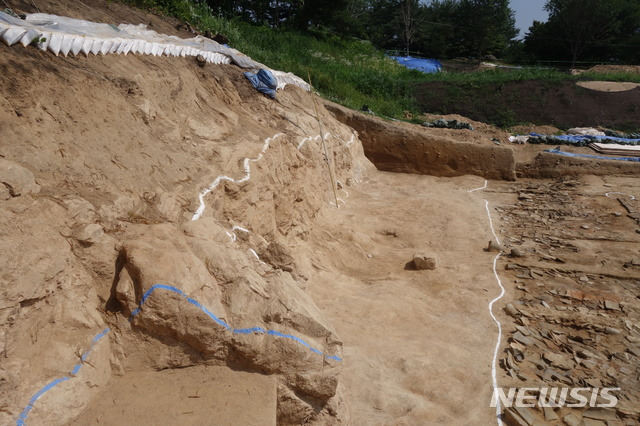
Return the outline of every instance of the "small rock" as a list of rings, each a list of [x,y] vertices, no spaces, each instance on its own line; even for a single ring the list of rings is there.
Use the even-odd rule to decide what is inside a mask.
[[[622,332],[618,329],[611,327],[605,327],[605,333],[607,334],[616,335],[621,333]]]
[[[522,344],[526,346],[531,346],[535,343],[531,339],[525,336],[521,333],[517,332],[512,335],[513,339],[517,342]]]
[[[619,303],[607,300],[605,300],[604,305],[605,309],[608,310],[621,310]]]
[[[640,348],[627,348],[627,351],[633,355],[640,358]]]
[[[89,245],[94,244],[100,240],[104,234],[103,228],[97,224],[90,224],[80,229],[73,234],[74,238],[80,242]]]
[[[9,193],[11,197],[16,197],[28,194],[37,194],[40,190],[40,186],[35,182],[35,178],[32,172],[17,164],[0,158],[0,186],[4,186]]]
[[[488,246],[485,250],[485,251],[490,252],[495,251],[499,252],[504,251],[504,248],[499,244],[493,241],[489,241]]]
[[[623,214],[619,212],[615,212],[614,215],[614,216],[619,217],[623,216],[621,215]]]
[[[414,264],[417,270],[433,270],[437,268],[438,261],[437,257],[433,254],[428,253],[424,252],[420,252],[414,254],[413,258]]]
[[[587,276],[585,275],[581,276],[579,278],[580,283],[581,282],[589,282],[589,280]]]
[[[515,318],[518,314],[518,310],[512,305],[514,304],[509,303],[505,308],[505,312],[509,315]]]
[[[581,228],[587,230],[591,228],[587,225],[582,225]]]
[[[510,257],[515,258],[517,258],[524,257],[524,253],[522,250],[515,248],[513,248],[510,253]]]
[[[548,352],[543,354],[543,358],[552,365],[564,370],[570,370],[573,366],[565,357],[560,354],[550,353],[552,352]]]
[[[596,420],[609,421],[614,421],[618,420],[615,411],[599,408],[591,408],[583,413],[583,417]]]
[[[201,55],[197,55],[196,57],[196,61],[198,65],[199,66],[203,68],[206,64],[206,59]]]
[[[579,426],[581,422],[579,417],[574,414],[569,414],[564,417],[563,416],[563,421],[569,426]]]
[[[545,419],[547,421],[554,421],[559,419],[559,418],[552,408],[548,407],[543,407]]]
[[[583,421],[583,426],[608,426],[608,424],[609,422],[606,423],[598,420],[594,420],[586,418],[584,418]]]
[[[530,426],[530,424],[525,421],[513,408],[507,408],[504,413],[504,417],[505,423],[509,426]]]

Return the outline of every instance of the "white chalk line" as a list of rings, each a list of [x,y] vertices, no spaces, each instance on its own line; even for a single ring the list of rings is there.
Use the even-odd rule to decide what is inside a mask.
[[[192,217],[192,221],[200,220],[206,208],[204,197],[218,187],[221,182],[225,180],[236,183],[242,183],[248,181],[251,177],[250,161],[256,162],[262,159],[264,155],[270,146],[271,141],[285,134],[279,132],[273,136],[266,139],[259,155],[255,158],[246,157],[243,161],[245,175],[241,179],[237,180],[225,175],[220,175],[206,188],[200,192],[199,197],[200,205]],[[251,232],[247,229],[238,225],[234,225],[231,230],[224,230],[233,243],[237,241],[237,234],[233,231],[239,231],[249,233]],[[312,137],[306,137],[301,140],[297,148],[301,149],[307,141],[320,139],[321,135],[317,135]],[[355,135],[352,133],[350,141],[346,141],[337,137],[335,138],[345,143],[347,146],[354,142]],[[259,257],[254,249],[249,249],[250,253],[258,259],[263,264],[265,263]],[[341,182],[337,181],[341,186],[341,190],[349,197],[348,192],[342,187],[344,186]],[[340,208],[340,202],[346,204],[343,199],[339,198],[337,207]],[[330,133],[326,133],[324,138],[328,138],[332,136]],[[336,206],[334,202],[329,203]]]
[[[488,185],[488,180],[485,180],[484,185],[484,186],[479,188],[473,189],[468,191],[468,193],[472,193],[478,191],[486,189]]]
[[[494,304],[503,298],[506,292],[497,271],[497,262],[503,252],[499,252],[493,261],[493,272],[501,291],[500,295],[493,299],[489,304],[489,312],[491,317],[498,327],[498,334],[492,360],[492,377],[493,393],[496,394],[498,388],[497,373],[497,363],[498,355],[502,338],[502,326],[494,314],[493,309]],[[489,207],[489,202],[485,198],[485,207],[489,221],[490,227],[497,244],[500,244],[500,240],[497,236],[493,223]],[[496,419],[499,426],[504,425],[500,418],[502,406],[498,397],[496,400]],[[469,193],[481,190],[486,189],[488,185],[488,180],[485,180],[485,183],[483,187],[468,191]]]
[[[282,133],[277,133],[277,134],[265,140],[261,151],[257,157],[252,159],[248,157],[243,160],[245,176],[238,180],[232,178],[225,175],[218,176],[212,183],[211,185],[200,192],[199,197],[200,205],[192,218],[193,221],[200,219],[206,208],[206,205],[203,198],[212,191],[223,181],[229,181],[235,183],[242,183],[248,181],[251,176],[250,161],[256,162],[262,159],[272,140],[285,135]]]
[[[502,337],[502,328],[501,324],[495,316],[493,312],[493,307],[495,303],[502,299],[505,294],[505,289],[497,272],[497,262],[502,254],[502,251],[494,258],[493,265],[493,271],[496,279],[501,289],[500,295],[491,301],[489,305],[489,313],[496,324],[498,328],[498,335],[492,361],[492,375],[493,391],[495,395],[498,389],[497,374],[497,367],[496,369],[498,355]],[[496,398],[496,418],[499,426],[503,424],[500,418],[501,410],[500,398]]]
[[[628,197],[632,200],[635,200],[636,198],[635,196],[620,192],[609,192],[605,194],[606,197],[611,198],[613,198],[609,195],[612,194],[624,195]]]

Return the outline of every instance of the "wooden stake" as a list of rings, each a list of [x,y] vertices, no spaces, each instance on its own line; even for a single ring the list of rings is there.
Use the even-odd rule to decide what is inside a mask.
[[[310,73],[308,73],[308,78],[312,100],[313,100],[315,112],[319,127],[322,144],[324,152],[324,158],[328,168],[330,179],[331,184],[334,196],[335,202],[336,207],[339,208],[338,198],[337,196],[336,185],[333,172],[330,163],[329,156],[322,125],[319,115],[317,104],[313,90],[313,87],[311,83]]]

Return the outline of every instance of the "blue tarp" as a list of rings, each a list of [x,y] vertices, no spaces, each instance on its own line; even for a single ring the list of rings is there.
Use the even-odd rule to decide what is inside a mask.
[[[609,136],[569,135],[543,135],[535,133],[530,133],[531,137],[528,142],[533,144],[537,144],[541,143],[554,145],[558,144],[562,144],[580,146],[586,146],[593,142],[611,144],[634,145],[640,145],[640,139],[631,139]]]
[[[276,95],[277,81],[270,71],[263,69],[261,69],[256,73],[245,72],[244,74],[258,91],[267,95],[275,99]]]
[[[436,73],[442,70],[442,64],[437,60],[433,59],[429,59],[417,58],[409,56],[405,57],[395,56],[390,56],[395,60],[401,65],[405,66],[407,68],[417,70],[426,73]]]

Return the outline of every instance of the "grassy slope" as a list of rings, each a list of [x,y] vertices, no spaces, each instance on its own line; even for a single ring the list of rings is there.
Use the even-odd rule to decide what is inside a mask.
[[[474,73],[443,73],[428,75],[406,69],[385,56],[368,42],[358,41],[346,41],[330,35],[313,36],[291,31],[275,30],[270,28],[252,26],[243,22],[231,21],[216,17],[206,5],[196,3],[192,0],[124,0],[136,5],[178,18],[189,23],[202,31],[220,32],[229,38],[233,47],[274,69],[292,72],[305,79],[310,75],[314,86],[324,97],[354,109],[360,109],[364,104],[379,115],[402,118],[404,111],[419,113],[413,94],[416,83],[432,81],[467,83],[473,86],[498,85],[511,81],[528,80],[542,80],[549,84],[570,80],[599,80],[640,82],[640,75],[634,74],[603,75],[589,74],[574,76],[555,70],[529,68],[518,70],[498,69]]]

